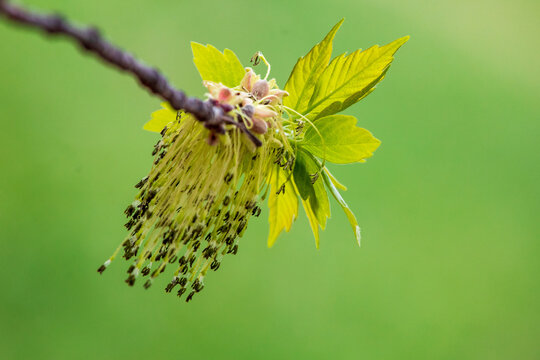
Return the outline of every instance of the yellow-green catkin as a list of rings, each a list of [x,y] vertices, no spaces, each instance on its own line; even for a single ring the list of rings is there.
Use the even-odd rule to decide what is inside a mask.
[[[230,125],[225,134],[219,136],[218,141],[208,141],[215,136],[191,115],[179,112],[177,117],[161,133],[162,137],[153,150],[155,161],[149,174],[135,186],[140,190],[135,200],[125,211],[129,221],[125,224],[130,233],[113,255],[97,270],[102,273],[119,251],[123,249],[123,257],[133,262],[128,271],[127,283],[132,286],[138,278],[145,277],[144,287],[149,288],[157,277],[168,267],[174,268],[172,279],[165,288],[166,292],[176,291],[179,297],[187,293],[186,301],[190,301],[195,294],[203,289],[205,277],[209,270],[218,270],[225,254],[237,254],[239,239],[245,231],[250,217],[260,215],[259,198],[264,189],[273,166],[283,161],[285,135],[279,118],[282,93],[277,99],[275,90],[271,95],[267,85],[256,82],[253,72],[247,71],[246,77],[249,84],[230,89],[211,83],[206,84],[210,91],[209,97],[216,102],[231,109],[229,113],[248,127],[262,141],[262,146],[256,148],[239,129]]]

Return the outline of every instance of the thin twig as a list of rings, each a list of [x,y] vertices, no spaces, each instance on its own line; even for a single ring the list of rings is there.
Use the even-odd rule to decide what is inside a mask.
[[[176,110],[182,110],[192,114],[210,130],[216,133],[225,133],[224,123],[235,125],[251,139],[256,146],[261,146],[260,141],[240,122],[235,121],[232,117],[226,114],[222,108],[210,102],[187,96],[184,92],[172,86],[162,74],[156,69],[146,65],[137,60],[132,54],[126,52],[106,41],[95,27],[79,27],[72,24],[59,15],[45,15],[29,11],[19,6],[14,5],[4,0],[0,0],[0,16],[4,16],[14,22],[39,29],[51,35],[62,35],[75,40],[84,50],[96,55],[105,62],[136,77],[141,85],[146,88],[152,93],[166,101]]]

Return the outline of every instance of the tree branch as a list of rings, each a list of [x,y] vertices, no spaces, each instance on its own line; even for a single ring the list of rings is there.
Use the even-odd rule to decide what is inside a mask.
[[[192,114],[207,128],[213,132],[221,134],[225,132],[224,124],[233,124],[246,134],[257,147],[262,143],[248,130],[242,122],[236,121],[219,106],[209,101],[204,101],[197,98],[189,97],[182,91],[173,87],[159,71],[140,62],[130,53],[126,52],[106,41],[95,27],[77,27],[58,15],[46,15],[35,13],[14,5],[5,0],[0,0],[0,16],[4,16],[14,22],[39,29],[51,35],[58,36],[62,35],[75,40],[84,50],[96,55],[105,62],[120,70],[128,73],[137,78],[140,84],[152,93],[166,101],[176,110],[182,110]]]

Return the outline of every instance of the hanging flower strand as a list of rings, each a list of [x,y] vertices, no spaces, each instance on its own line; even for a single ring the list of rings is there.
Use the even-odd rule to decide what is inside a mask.
[[[346,190],[325,167],[326,162],[341,164],[363,162],[372,155],[380,143],[369,131],[356,127],[356,119],[352,116],[336,114],[367,96],[384,77],[393,59],[394,54],[409,38],[403,37],[383,47],[375,46],[363,51],[358,50],[349,55],[341,55],[330,61],[334,36],[344,20],[334,26],[328,35],[305,56],[299,59],[283,89],[278,87],[275,79],[269,79],[271,66],[261,52],[252,58],[253,67],[263,62],[267,68],[264,78],[251,68],[244,68],[234,53],[227,48],[223,53],[211,46],[192,43],[195,64],[201,75],[210,102],[234,120],[225,123],[222,132],[201,124],[192,114],[176,110],[165,102],[143,129],[161,133],[161,138],[153,149],[154,162],[149,174],[135,185],[139,191],[134,202],[126,208],[128,235],[111,257],[97,270],[102,273],[121,250],[125,259],[131,261],[126,282],[132,286],[139,277],[144,278],[144,287],[148,289],[167,266],[173,268],[172,279],[165,288],[166,292],[175,292],[189,301],[203,288],[208,270],[218,270],[225,255],[238,253],[239,242],[251,217],[260,215],[263,200],[268,197],[270,231],[267,246],[272,246],[282,231],[289,231],[298,214],[299,201],[303,206],[319,248],[319,229],[324,230],[330,213],[328,192],[336,199],[350,221],[356,241],[360,244],[360,229],[356,219],[337,189]]]

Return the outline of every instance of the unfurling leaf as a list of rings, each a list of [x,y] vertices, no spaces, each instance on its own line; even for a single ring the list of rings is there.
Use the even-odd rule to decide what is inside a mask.
[[[348,206],[344,200],[339,192],[334,185],[334,182],[330,176],[328,172],[324,172],[323,175],[324,181],[327,187],[336,200],[340,205],[345,213],[350,223],[354,233],[356,239],[359,246],[361,245],[361,231],[356,218],[353,212]]]
[[[334,186],[339,189],[345,191],[347,190],[347,187],[339,182],[331,173],[326,167],[324,169],[329,178]]]
[[[318,248],[318,232],[316,229],[315,222],[323,231],[326,226],[326,219],[330,217],[330,207],[327,194],[322,180],[319,176],[323,170],[309,154],[302,150],[298,150],[293,173],[295,184],[301,197],[316,239],[316,244]],[[310,216],[312,212],[313,216]]]
[[[211,45],[204,45],[194,42],[191,43],[194,58],[194,62],[203,80],[219,83],[229,87],[237,86],[242,81],[245,71],[243,66],[233,51],[225,49],[223,53]]]
[[[280,233],[284,230],[288,232],[291,228],[292,224],[298,215],[298,197],[295,191],[293,181],[287,177],[287,173],[276,165],[270,176],[270,191],[268,203],[269,209],[269,223],[270,225],[268,241],[268,246],[272,247]]]
[[[361,162],[370,157],[380,144],[380,141],[374,137],[368,130],[362,128],[356,127],[356,118],[352,116],[342,115],[331,115],[315,120],[313,124],[315,128],[310,126],[306,131],[303,141],[299,143],[301,147],[318,157],[334,163],[343,164]]]
[[[384,76],[393,59],[394,53],[410,38],[406,36],[382,47],[376,45],[364,51],[358,50],[349,55],[343,54],[333,59],[332,61],[320,76],[315,87],[313,95],[306,109],[301,110],[309,119],[315,119],[321,115],[330,115],[341,111],[365,97]]]
[[[300,113],[304,113],[312,96],[316,84],[319,77],[327,66],[331,58],[333,38],[344,20],[342,18],[331,30],[321,42],[316,45],[303,57],[298,60],[284,88],[290,95],[284,99],[284,105],[292,108]]]

